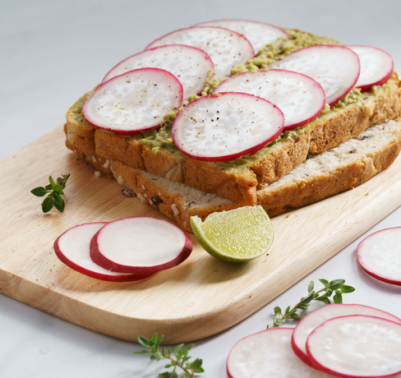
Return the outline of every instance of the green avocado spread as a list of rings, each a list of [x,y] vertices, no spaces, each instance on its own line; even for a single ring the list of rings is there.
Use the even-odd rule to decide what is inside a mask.
[[[379,86],[374,86],[369,91],[361,93],[359,89],[353,88],[341,101],[330,107],[327,103],[322,112],[315,120],[308,124],[290,131],[285,131],[274,141],[262,149],[252,156],[245,156],[229,162],[217,163],[220,167],[240,169],[257,160],[262,156],[267,153],[277,144],[290,140],[296,139],[299,135],[310,131],[311,126],[321,121],[324,117],[328,117],[332,114],[350,105],[361,104],[371,98],[386,92],[390,92],[396,89],[398,84],[395,73],[386,84]],[[267,45],[259,52],[257,56],[250,60],[245,64],[235,66],[230,73],[233,75],[241,72],[265,69],[275,61],[283,58],[293,51],[306,47],[323,44],[330,45],[340,45],[342,44],[328,37],[321,36],[311,33],[307,33],[294,29],[283,29],[289,34],[289,38],[279,38],[273,43]],[[172,112],[164,116],[159,128],[147,132],[139,139],[139,143],[152,147],[153,153],[157,154],[162,147],[175,154],[177,162],[185,161],[185,157],[173,143],[171,129],[176,113]],[[214,79],[212,69],[208,74],[204,89],[200,96],[196,95],[191,96],[188,100],[183,102],[182,107],[177,111],[180,111],[184,106],[200,97],[211,94],[218,84],[228,78]],[[84,102],[94,91],[90,91],[80,98],[76,104],[69,110],[69,114],[80,124],[88,124],[82,114],[82,107]]]
[[[91,90],[80,97],[78,101],[70,108],[68,112],[68,116],[75,120],[78,123],[82,125],[87,124],[88,124],[82,113],[82,111],[83,105],[86,100],[93,92],[93,90]]]

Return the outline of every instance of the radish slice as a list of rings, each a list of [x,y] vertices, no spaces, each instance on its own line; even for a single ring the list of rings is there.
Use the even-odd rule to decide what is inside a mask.
[[[306,340],[312,331],[326,321],[333,318],[349,315],[366,315],[378,317],[390,320],[401,324],[401,319],[387,312],[374,308],[368,306],[352,304],[351,305],[343,304],[331,304],[315,310],[306,316],[299,322],[294,331],[291,342],[295,354],[304,362],[311,365],[311,361],[310,361],[306,351]]]
[[[254,56],[254,51],[250,42],[243,36],[231,30],[218,27],[193,27],[175,31],[165,35],[154,41],[145,48],[148,49],[159,46],[175,44],[179,44],[197,47],[207,53],[211,58],[215,66],[215,74],[217,78],[229,76],[231,70],[235,65],[243,63],[250,59]]]
[[[176,77],[169,72],[155,68],[144,68],[131,71],[113,78],[99,86],[90,98],[85,101],[83,108],[83,114],[87,121],[95,127],[110,130],[118,134],[136,134],[159,126],[164,116],[180,106],[183,98],[183,87]]]
[[[382,85],[387,82],[393,73],[394,65],[392,57],[386,52],[378,48],[367,46],[346,46],[356,53],[360,60],[361,70],[359,78],[355,86],[363,91],[368,91],[373,85]]]
[[[292,328],[274,328],[256,333],[246,337],[237,342],[231,350],[228,357],[226,365],[227,373],[229,378],[293,378],[297,377],[302,378],[328,378],[330,377],[326,374],[311,368],[298,359],[292,350],[290,342],[293,330]]]
[[[135,69],[150,67],[155,68],[159,68],[171,72],[181,82],[184,92],[183,98],[185,99],[194,94],[199,94],[204,87],[208,71],[214,67],[212,60],[205,52],[195,47],[180,45],[170,45],[168,46],[162,46],[147,50],[129,57],[119,63],[109,71],[102,81],[102,83],[114,77]]]
[[[315,368],[332,375],[349,378],[358,377],[386,377],[401,373],[401,324],[385,319],[361,315],[353,315],[340,317],[328,320],[314,330],[308,338],[306,346],[308,355]]]
[[[245,36],[251,43],[255,52],[256,53],[266,45],[276,41],[279,37],[288,38],[288,34],[282,29],[266,23],[246,20],[230,19],[218,20],[200,23],[194,26],[214,26],[226,28],[234,31]]]
[[[284,115],[284,130],[290,130],[308,123],[315,119],[321,112],[325,104],[325,94],[323,88],[314,80],[309,77],[299,73],[283,70],[273,70],[260,70],[256,72],[246,72],[235,75],[223,82],[216,88],[214,92],[239,92],[248,93],[266,99],[279,107]]]
[[[180,111],[174,121],[172,128],[172,135],[175,145],[185,154],[195,159],[205,161],[229,161],[245,155],[252,155],[278,137],[283,130],[284,118],[282,112],[274,105],[268,101],[245,93],[220,93],[200,98],[192,102]]]
[[[134,217],[121,219],[108,223],[94,235],[91,241],[90,252],[91,257],[94,262],[104,268],[114,272],[127,273],[144,273],[149,274],[176,266],[185,260],[191,254],[193,245],[190,238],[182,231],[177,227],[166,221],[160,219],[145,217]]]
[[[360,266],[370,275],[379,280],[396,285],[401,286],[401,227],[400,227],[381,230],[370,235],[360,242],[357,248],[357,256]]]
[[[57,238],[54,244],[54,249],[57,256],[62,262],[74,270],[93,278],[106,281],[118,282],[137,281],[148,277],[152,274],[128,274],[114,273],[102,268],[93,262],[90,257],[90,242],[95,233],[108,223],[99,223],[93,223],[78,225],[68,230]]]
[[[317,45],[294,51],[282,60],[275,62],[270,68],[284,69],[299,72],[312,78],[318,82],[324,89],[326,96],[326,100],[329,105],[333,105],[346,96],[355,85],[358,79],[360,70],[360,65],[358,55],[348,48],[341,46]]]

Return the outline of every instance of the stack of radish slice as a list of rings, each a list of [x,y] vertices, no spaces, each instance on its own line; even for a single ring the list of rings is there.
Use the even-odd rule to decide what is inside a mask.
[[[206,161],[226,161],[253,154],[278,137],[282,130],[291,130],[313,121],[321,112],[326,101],[331,107],[347,95],[355,85],[363,90],[385,83],[393,73],[393,62],[390,56],[382,50],[372,47],[319,45],[299,49],[272,64],[269,71],[263,70],[238,74],[223,82],[215,89],[214,93],[236,92],[254,95],[253,99],[243,94],[240,102],[234,100],[242,112],[226,112],[218,116],[217,109],[229,96],[217,100],[208,97],[189,106],[177,116],[173,129],[173,140],[181,151],[194,159]],[[101,84],[87,100],[83,107],[83,115],[92,126],[124,135],[139,134],[160,126],[164,116],[179,109],[183,101],[195,94],[200,94],[214,73],[217,79],[230,75],[232,68],[238,64],[245,64],[262,47],[281,38],[290,38],[284,30],[265,23],[243,20],[231,19],[206,22],[168,33],[149,44],[143,52],[131,56],[119,63],[107,73]],[[278,113],[277,106],[284,114],[284,127],[280,127],[279,116],[270,114],[264,122],[244,110],[251,103],[260,102],[259,110],[263,107],[261,99],[270,100]]]
[[[55,252],[60,260],[71,268],[90,277],[105,281],[120,282],[135,281],[146,278],[159,271],[174,267],[187,259],[192,251],[192,241],[182,230],[168,222],[156,218],[140,217],[134,217],[117,220],[109,223],[93,223],[76,226],[68,230],[55,240],[54,246]]]
[[[215,73],[217,78],[229,76],[231,70],[235,65],[243,63],[254,57],[254,51],[252,45],[245,37],[234,31],[225,28],[200,26],[178,30],[165,35],[159,38],[148,45],[146,50],[154,47],[175,44],[179,44],[197,47],[207,53],[211,58],[215,66]]]
[[[282,29],[266,23],[246,20],[232,19],[228,19],[224,20],[218,20],[205,22],[195,25],[195,27],[200,26],[215,26],[230,29],[242,35],[248,39],[252,45],[255,52],[256,53],[266,45],[275,42],[279,38],[288,38],[288,34]]]
[[[248,93],[265,99],[271,102],[280,108],[284,115],[285,120],[284,125],[284,130],[289,130],[294,129],[312,121],[319,115],[325,104],[325,94],[323,89],[318,82],[307,76],[293,71],[279,70],[271,69],[273,70],[260,70],[256,72],[246,72],[235,75],[223,82],[216,88],[214,92],[239,92]]]
[[[276,328],[267,330],[248,336],[236,343],[230,352],[227,361],[227,373],[230,378],[265,377],[280,378],[284,377],[325,378],[332,376],[355,378],[360,377],[383,377],[392,376],[401,373],[401,319],[383,311],[366,306],[333,304],[321,308],[312,312],[298,323],[296,329],[286,328]]]

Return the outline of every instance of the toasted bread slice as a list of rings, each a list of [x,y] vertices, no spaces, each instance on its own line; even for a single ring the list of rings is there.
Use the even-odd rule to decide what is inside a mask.
[[[328,151],[310,157],[284,177],[266,188],[257,191],[257,204],[261,204],[270,216],[279,215],[290,209],[301,207],[318,201],[362,184],[389,166],[398,155],[401,149],[401,119],[374,126],[361,133],[355,138],[351,139]],[[119,183],[135,192],[140,200],[156,208],[162,213],[179,224],[185,231],[191,231],[189,220],[190,216],[197,215],[203,219],[210,213],[236,208],[241,205],[215,195],[195,189],[187,185],[170,180],[139,169],[134,169],[117,160],[106,160],[88,151],[81,151],[67,142],[67,147],[74,150],[76,154],[94,166],[97,170],[109,175],[113,175]]]
[[[145,170],[161,177],[188,185],[196,189],[218,195],[241,205],[254,205],[257,201],[257,191],[266,187],[287,174],[307,158],[308,154],[316,154],[327,150],[357,135],[371,126],[396,118],[401,115],[401,84],[396,73],[385,85],[363,93],[355,91],[309,124],[293,131],[283,133],[279,140],[269,145],[254,155],[225,163],[211,163],[198,161],[184,156],[170,145],[159,148],[144,144],[144,140],[137,136],[130,137],[122,136],[100,130],[96,130],[85,121],[80,110],[84,101],[91,92],[82,97],[77,103],[72,106],[67,114],[68,141],[79,150],[91,151],[104,159],[120,161],[131,168]]]

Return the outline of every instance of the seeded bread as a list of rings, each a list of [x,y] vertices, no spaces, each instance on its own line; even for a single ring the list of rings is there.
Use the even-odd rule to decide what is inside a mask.
[[[104,160],[117,160],[132,168],[144,170],[164,178],[186,184],[196,189],[218,195],[240,205],[254,205],[257,201],[257,191],[266,187],[284,176],[306,159],[309,153],[321,153],[357,135],[369,127],[395,118],[401,115],[401,83],[395,73],[386,85],[364,93],[353,102],[352,98],[347,98],[347,104],[340,103],[314,121],[294,132],[284,133],[279,141],[266,147],[252,157],[225,163],[211,163],[198,161],[179,154],[173,149],[163,148],[156,150],[147,145],[141,144],[138,136],[121,136],[101,130],[96,130],[86,122],[81,113],[83,98],[73,105],[67,114],[67,137],[70,144],[79,150],[95,153]]]
[[[352,188],[362,184],[378,173],[387,168],[399,154],[401,147],[401,120],[396,120],[372,127],[353,138],[326,152],[312,156],[306,160],[284,177],[266,188],[257,191],[257,204],[261,204],[270,216],[277,216],[288,210],[310,204]],[[209,213],[237,208],[238,204],[213,194],[201,191],[184,184],[172,181],[139,169],[134,169],[117,160],[105,160],[94,153],[79,150],[67,142],[67,146],[79,156],[91,164],[99,171],[109,175],[113,175],[120,184],[136,193],[140,200],[156,208],[162,213],[179,224],[185,231],[191,231],[189,223],[190,216],[196,215],[204,219]]]
[[[313,156],[298,166],[287,175],[263,190],[257,192],[258,204],[262,205],[271,217],[281,214],[290,209],[297,208],[316,202],[362,184],[391,165],[401,151],[401,119],[372,127],[361,133],[355,138],[349,140],[321,154]]]

